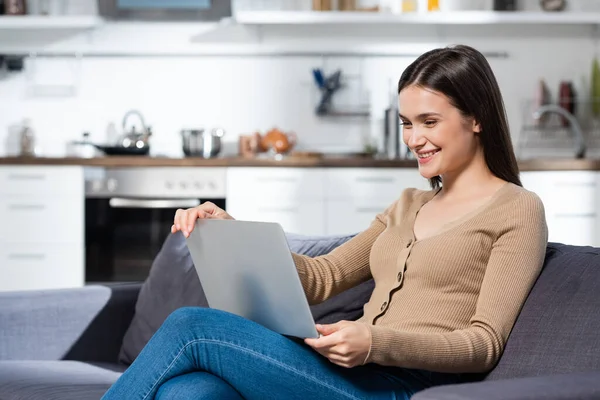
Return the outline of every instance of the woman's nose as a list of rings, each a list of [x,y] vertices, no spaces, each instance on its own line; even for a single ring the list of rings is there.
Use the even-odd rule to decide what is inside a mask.
[[[415,148],[419,147],[425,144],[426,140],[419,129],[413,127],[412,129],[406,130],[408,134],[407,143],[408,147],[412,149]]]

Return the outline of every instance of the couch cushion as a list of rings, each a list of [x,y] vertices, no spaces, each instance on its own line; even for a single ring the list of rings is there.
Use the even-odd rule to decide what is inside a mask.
[[[208,307],[207,301],[182,234],[178,233],[168,237],[153,263],[148,278],[144,283],[137,301],[135,315],[123,339],[119,359],[123,363],[130,364],[167,317],[171,313],[178,308],[186,306]],[[372,281],[368,281],[321,304],[311,307],[315,320],[320,323],[331,323],[342,319],[354,320],[362,316],[362,307],[368,301],[374,286]],[[291,251],[312,256],[324,254],[352,238],[353,235],[324,237],[310,237],[288,233],[287,238]]]
[[[116,364],[112,365],[95,365],[72,361],[0,361],[0,399],[5,400],[98,400],[119,377],[125,368]]]
[[[548,246],[544,267],[525,304],[512,331],[503,354],[497,366],[485,379],[497,379],[596,370],[600,370],[600,271],[600,249],[591,247],[582,247],[551,243]]]

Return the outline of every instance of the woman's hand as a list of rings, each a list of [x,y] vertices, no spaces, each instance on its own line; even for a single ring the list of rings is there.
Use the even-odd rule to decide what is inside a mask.
[[[305,343],[327,358],[332,362],[343,367],[349,368],[364,364],[371,346],[371,333],[369,328],[363,323],[348,321],[340,321],[336,323],[328,325],[316,325],[317,331],[324,336],[317,339],[309,338],[305,339]]]
[[[193,230],[197,219],[234,219],[222,209],[211,202],[205,202],[195,207],[187,209],[177,209],[174,219],[174,222],[171,228],[171,232],[174,233],[178,231],[182,231],[185,237],[188,237]]]

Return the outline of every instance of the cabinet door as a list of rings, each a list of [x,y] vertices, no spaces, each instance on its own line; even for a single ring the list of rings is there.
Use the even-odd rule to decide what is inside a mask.
[[[367,229],[379,213],[383,212],[390,204],[386,202],[377,202],[370,199],[351,199],[351,201],[332,200],[327,202],[326,215],[326,231],[328,235],[349,234],[355,234]]]
[[[84,181],[83,168],[78,166],[4,166],[0,168],[0,193],[7,194],[28,194],[38,196],[67,195],[84,196]]]
[[[325,235],[325,229],[324,206],[322,200],[280,199],[247,199],[235,197],[231,198],[227,197],[227,211],[235,218],[241,220],[272,222],[280,223],[286,232],[308,235]]]
[[[522,183],[525,188],[538,194],[544,204],[549,234],[549,241],[575,245],[599,245],[597,206],[600,207],[598,173],[591,171],[536,171],[521,173]]]
[[[328,200],[341,200],[351,198],[367,199],[368,198],[381,200],[390,203],[399,198],[404,189],[411,187],[428,190],[429,186],[428,180],[422,177],[416,168],[333,168],[326,171],[326,196]]]
[[[232,198],[291,199],[321,199],[323,196],[323,172],[319,169],[296,168],[256,167],[236,168],[229,168],[227,174],[227,199]]]
[[[53,289],[76,287],[84,286],[84,263],[83,246],[66,244],[47,244],[13,243],[9,245],[5,243],[0,243],[0,291],[34,290]]]
[[[4,195],[0,197],[0,242],[9,243],[20,243],[24,242],[39,243],[75,243],[83,245],[84,241],[84,197],[75,195],[58,197],[29,195]]]

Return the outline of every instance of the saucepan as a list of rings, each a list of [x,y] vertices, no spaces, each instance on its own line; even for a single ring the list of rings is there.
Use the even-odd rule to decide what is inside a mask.
[[[207,132],[203,129],[184,129],[180,131],[182,139],[182,148],[185,155],[191,157],[214,158],[220,153],[222,146],[222,138],[225,134],[224,130],[220,128],[214,128],[211,132]]]

